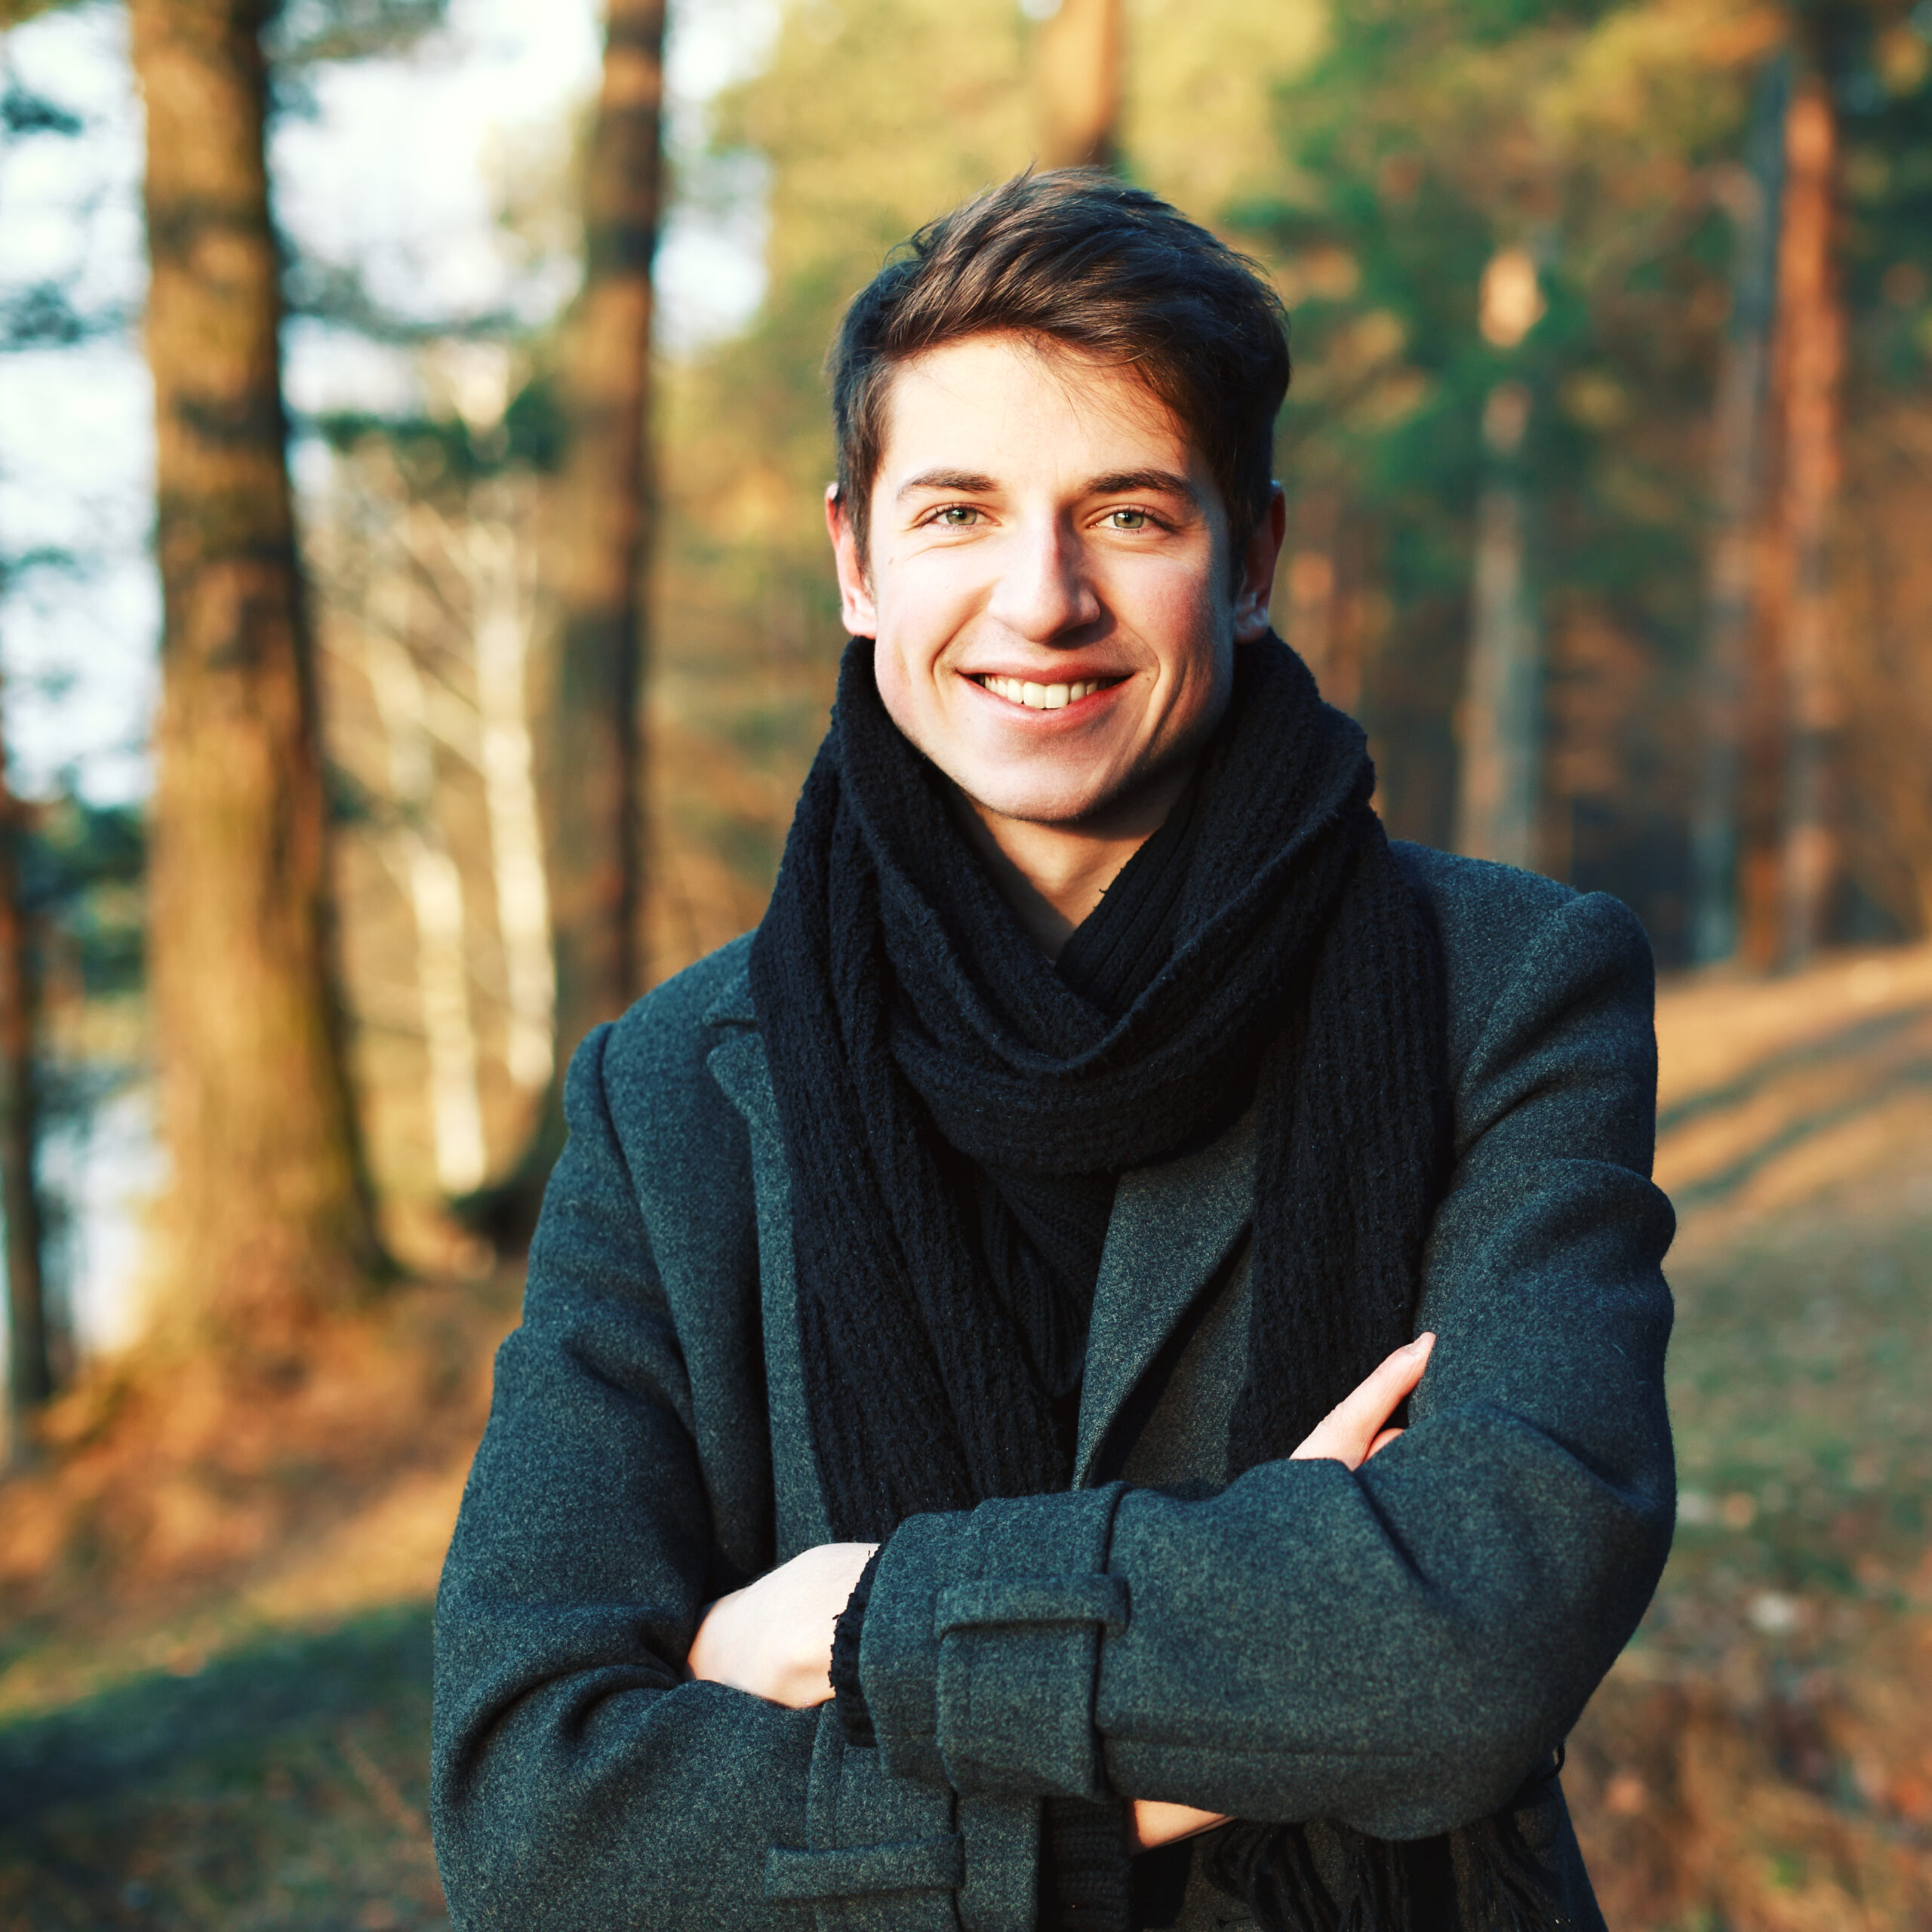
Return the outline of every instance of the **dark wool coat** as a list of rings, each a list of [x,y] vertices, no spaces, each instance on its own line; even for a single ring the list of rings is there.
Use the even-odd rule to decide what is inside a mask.
[[[499,1354],[493,1413],[469,1481],[438,1602],[433,1803],[437,1847],[454,1921],[467,1932],[795,1927],[820,1932],[1026,1932],[1034,1923],[1041,1795],[1155,1796],[1259,1820],[1338,1818],[1385,1837],[1437,1834],[1509,1804],[1576,1926],[1600,1927],[1549,1756],[1635,1626],[1665,1561],[1675,1482],[1662,1381],[1671,1303],[1660,1271],[1672,1215],[1651,1182],[1655,1073],[1649,949],[1623,906],[1518,872],[1398,844],[1395,850],[1439,933],[1446,971],[1454,1164],[1426,1255],[1420,1323],[1440,1337],[1404,1437],[1356,1472],[1334,1461],[1279,1461],[1226,1481],[1227,1423],[1244,1371],[1254,1127],[1121,1179],[1097,1286],[1072,1491],[908,1520],[887,1545],[864,1625],[860,1674],[880,1747],[848,1749],[832,1705],[795,1712],[680,1672],[703,1604],[828,1536],[802,1406],[786,1161],[740,940],[669,982],[583,1044],[568,1077],[571,1131],[532,1248],[523,1322]],[[1201,1872],[1195,1840],[1183,1899],[1143,1915],[1193,1929],[1251,1923]],[[1417,1922],[1478,1927],[1484,1918],[1466,1886]]]

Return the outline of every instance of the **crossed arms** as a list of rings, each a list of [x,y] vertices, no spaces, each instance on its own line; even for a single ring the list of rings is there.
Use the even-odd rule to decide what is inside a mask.
[[[876,1545],[835,1543],[813,1548],[707,1607],[688,1654],[688,1678],[718,1683],[792,1709],[815,1707],[832,1696],[829,1669],[835,1625]],[[1420,1382],[1435,1337],[1426,1333],[1392,1354],[1326,1417],[1291,1454],[1290,1460],[1333,1459],[1352,1470],[1402,1435],[1389,1420]],[[1226,1815],[1161,1800],[1138,1799],[1133,1803],[1131,1833],[1134,1849],[1143,1851],[1223,1823]]]

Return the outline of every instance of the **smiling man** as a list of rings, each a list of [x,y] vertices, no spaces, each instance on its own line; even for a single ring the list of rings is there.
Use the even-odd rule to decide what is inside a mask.
[[[1386,840],[1364,741],[1268,628],[1283,502],[1269,470],[1289,361],[1279,305],[1249,266],[1152,196],[1081,173],[1020,177],[924,230],[853,303],[832,356],[840,469],[827,517],[851,645],[765,920],[585,1042],[568,1089],[572,1137],[553,1179],[438,1601],[435,1814],[451,1912],[463,1927],[1351,1928],[1600,1927],[1558,1786],[1561,1740],[1643,1611],[1668,1549],[1673,1476],[1662,1390],[1670,1211],[1647,1179],[1655,1103],[1648,950],[1614,901]]]
[[[1002,331],[974,335],[929,349],[899,370],[891,388],[891,420],[863,512],[844,484],[828,493],[828,516],[848,629],[877,642],[873,667],[879,697],[898,730],[955,786],[968,832],[1033,936],[1054,957],[1140,844],[1164,822],[1229,700],[1235,646],[1263,638],[1283,518],[1280,492],[1271,488],[1236,540],[1222,491],[1183,423],[1148,388],[1132,363]]]

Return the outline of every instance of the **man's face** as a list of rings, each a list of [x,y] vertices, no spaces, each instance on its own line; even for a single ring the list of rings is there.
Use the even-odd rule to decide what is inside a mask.
[[[1073,825],[1092,818],[1192,755],[1219,723],[1229,697],[1235,645],[1262,636],[1282,521],[1279,500],[1241,558],[1230,561],[1226,508],[1204,465],[1174,417],[1127,371],[1007,334],[971,337],[913,359],[892,378],[882,457],[872,492],[867,564],[835,500],[828,507],[848,628],[875,640],[876,681],[898,728],[985,813],[1039,823]]]

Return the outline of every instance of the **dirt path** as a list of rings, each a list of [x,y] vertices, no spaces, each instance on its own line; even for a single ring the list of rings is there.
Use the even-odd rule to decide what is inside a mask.
[[[1767,1215],[1844,1206],[1872,1189],[1932,1210],[1932,946],[1835,961],[1804,975],[1764,982],[1695,980],[1666,985],[1659,999],[1660,1105],[1657,1178],[1677,1204],[1688,1235],[1701,1244],[1729,1238]]]

